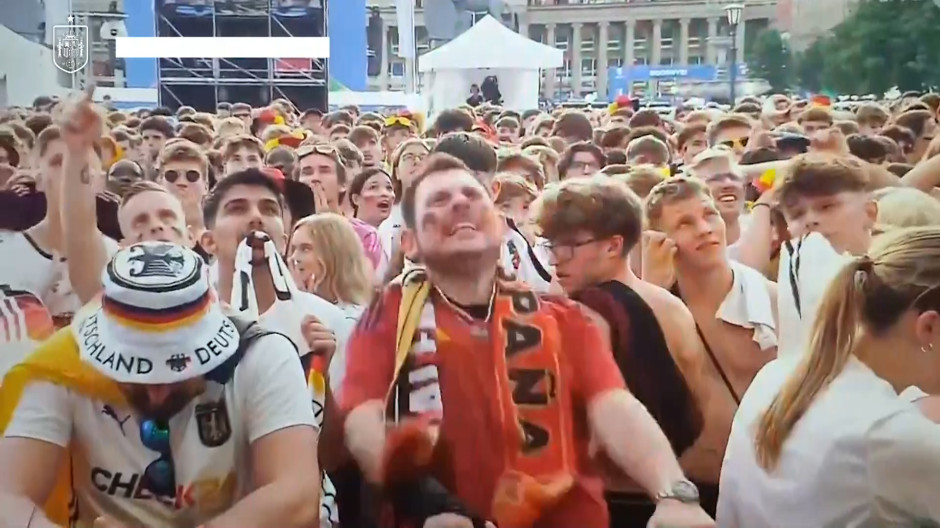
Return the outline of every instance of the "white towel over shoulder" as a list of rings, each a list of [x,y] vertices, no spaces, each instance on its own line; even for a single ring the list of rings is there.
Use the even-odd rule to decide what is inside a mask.
[[[771,297],[767,285],[767,281],[761,273],[747,266],[731,260],[733,275],[733,284],[731,289],[720,306],[716,314],[717,318],[731,325],[754,330],[753,339],[760,347],[762,351],[777,346],[776,328]]]
[[[788,354],[804,354],[808,347],[809,336],[818,307],[827,288],[837,273],[852,257],[847,254],[839,254],[821,234],[813,233],[800,239],[794,240],[781,248],[778,276],[778,309],[780,342],[778,348],[778,357]]]

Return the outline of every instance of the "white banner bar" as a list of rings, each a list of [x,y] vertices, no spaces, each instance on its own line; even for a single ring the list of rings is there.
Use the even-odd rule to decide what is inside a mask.
[[[121,37],[116,39],[116,57],[121,58],[225,58],[229,59],[248,58],[309,58],[314,59],[329,58],[329,37]]]

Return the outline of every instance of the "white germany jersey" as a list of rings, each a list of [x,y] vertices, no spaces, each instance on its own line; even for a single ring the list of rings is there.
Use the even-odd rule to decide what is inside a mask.
[[[253,343],[235,370],[233,379],[225,385],[207,382],[207,390],[170,421],[171,447],[176,476],[176,497],[156,497],[144,488],[142,476],[147,466],[161,456],[141,443],[138,420],[129,409],[109,406],[49,383],[36,383],[27,387],[5,436],[34,438],[62,446],[73,445],[72,480],[77,499],[72,526],[78,528],[90,528],[98,515],[107,515],[128,526],[167,527],[193,527],[206,522],[228,509],[250,490],[250,445],[261,437],[291,426],[316,426],[304,375],[295,350],[282,336],[263,336]]]

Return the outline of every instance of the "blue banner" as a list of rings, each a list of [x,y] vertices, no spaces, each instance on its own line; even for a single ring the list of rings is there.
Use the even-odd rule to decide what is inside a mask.
[[[638,82],[663,81],[713,81],[718,80],[720,76],[725,74],[725,68],[706,64],[696,65],[662,65],[658,66],[640,65],[629,67],[610,67],[608,74],[608,94],[611,99],[618,95],[631,94],[633,83]],[[740,62],[737,66],[739,78],[747,77],[747,65]]]
[[[129,37],[156,37],[156,27],[155,0],[124,0],[124,10],[126,14],[125,25]],[[148,58],[127,58],[125,62],[126,87],[131,88],[157,88],[157,77],[158,59]]]
[[[328,33],[330,40],[329,75],[348,88],[355,91],[365,91],[367,87],[367,42],[366,33],[367,19],[366,0],[332,0],[327,3],[328,13]]]

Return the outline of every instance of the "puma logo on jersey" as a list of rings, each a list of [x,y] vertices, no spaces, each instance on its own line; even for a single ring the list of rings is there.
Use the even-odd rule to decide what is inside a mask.
[[[118,425],[122,433],[122,436],[126,436],[126,433],[124,429],[124,424],[130,419],[131,415],[129,415],[122,420],[118,416],[115,410],[109,405],[105,403],[101,413],[113,419]]]

